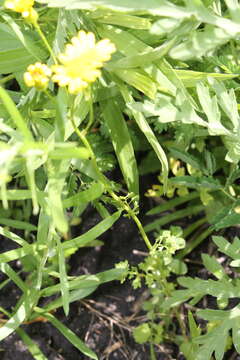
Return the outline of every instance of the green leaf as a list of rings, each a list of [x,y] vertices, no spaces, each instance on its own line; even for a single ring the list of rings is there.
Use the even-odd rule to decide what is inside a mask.
[[[86,297],[92,293],[96,290],[98,286],[96,285],[88,288],[84,288],[76,290],[71,291],[69,294],[69,303],[76,301],[77,301]],[[45,312],[51,312],[51,311],[61,307],[63,306],[63,301],[62,297],[58,297],[58,298],[52,301],[42,309]]]
[[[210,135],[230,135],[230,133],[221,123],[221,114],[219,110],[216,97],[211,98],[209,90],[209,88],[203,85],[205,84],[201,83],[198,83],[197,86],[197,92],[199,99],[200,102],[204,112],[207,116],[209,124],[208,126]]]
[[[118,268],[114,268],[114,269],[109,270],[93,275],[85,275],[79,276],[72,280],[69,280],[69,290],[73,290],[86,289],[84,288],[90,289],[97,286],[110,281],[117,280],[121,279],[121,276],[126,272],[125,269]],[[60,291],[61,289],[61,284],[57,284],[57,285],[50,286],[46,288],[41,291],[42,296],[50,296]]]
[[[116,100],[109,99],[107,102],[102,102],[101,105],[103,113],[103,116],[109,130],[113,145],[124,177],[127,185],[130,192],[137,194],[139,193],[139,189],[138,174],[137,165],[134,153],[133,147],[129,133],[126,122],[120,110]]]
[[[220,81],[222,81],[235,78],[235,77],[239,76],[238,74],[234,74],[214,73],[203,72],[188,70],[182,70],[176,69],[175,71],[177,75],[181,80],[186,87],[195,87],[197,83],[211,78],[216,79]]]
[[[118,13],[116,12],[112,12],[100,9],[99,9],[91,13],[90,12],[90,17],[100,23],[116,25],[129,28],[138,29],[142,29],[146,30],[150,28],[151,24],[151,23],[150,19],[131,15]]]
[[[48,206],[53,218],[54,225],[61,233],[66,233],[68,229],[68,225],[63,208],[62,199],[62,191],[64,184],[66,173],[68,169],[69,165],[69,160],[59,161],[54,163],[50,165],[49,179],[47,188],[48,192]]]
[[[96,225],[91,229],[82,235],[79,236],[71,240],[65,241],[62,245],[64,250],[76,247],[83,246],[84,246],[91,241],[94,240],[110,228],[120,216],[121,215],[121,211],[117,211],[112,215],[107,218],[106,218]]]
[[[19,276],[9,265],[5,263],[1,263],[0,265],[0,269],[3,273],[7,275],[9,279],[11,279],[23,292],[27,291],[27,287],[26,285]]]
[[[84,354],[90,358],[96,360],[98,360],[97,355],[84,344],[84,342],[77,337],[75,333],[74,333],[62,323],[58,320],[51,314],[47,313],[43,315],[61,332],[67,340],[71,342],[73,346],[74,346]]]
[[[191,311],[188,311],[188,319],[190,331],[191,337],[194,338],[200,335],[201,334],[201,330],[197,325],[194,319],[193,315]]]
[[[231,243],[221,236],[213,236],[212,239],[217,246],[220,252],[224,253],[225,254],[235,260],[238,260],[240,257],[240,241],[236,236],[234,239],[232,243]]]
[[[239,334],[239,328],[240,310],[238,305],[232,309],[227,311],[215,310],[201,310],[197,312],[198,316],[199,316],[206,320],[211,321],[215,321],[219,322],[218,326],[209,331],[206,335],[201,336],[195,339],[196,342],[202,345],[199,351],[196,355],[196,360],[209,360],[214,352],[215,354],[216,360],[222,360],[225,352],[230,330],[232,330],[233,336],[233,341],[236,349],[239,349],[239,338],[235,337]]]
[[[123,12],[128,12],[141,13],[148,13],[163,16],[167,16],[170,14],[173,16],[180,17],[180,16],[184,17],[188,15],[184,13],[184,8],[177,7],[165,0],[161,0],[161,3],[155,0],[149,0],[146,4],[145,0],[133,0],[130,2],[127,0],[122,0],[120,4],[112,0],[81,0],[80,2],[75,0],[37,0],[37,2],[42,3],[46,3],[52,7],[64,7],[68,9],[73,9],[94,10],[99,8],[109,10]]]
[[[144,344],[144,343],[149,341],[151,337],[151,330],[148,324],[149,323],[145,323],[138,326],[133,330],[133,334],[135,341],[139,344]]]
[[[222,188],[218,180],[211,177],[207,177],[201,176],[202,177],[190,176],[180,176],[176,177],[173,177],[168,180],[173,184],[187,187],[199,190],[199,189],[203,188],[215,190],[218,190]]]
[[[202,205],[196,205],[194,206],[190,206],[185,209],[178,210],[171,214],[169,214],[158,219],[150,223],[144,227],[144,229],[146,232],[150,232],[151,231],[174,221],[182,218],[186,216],[191,216],[196,214],[202,211],[205,207]]]
[[[11,318],[1,327],[0,328],[0,341],[4,339],[15,331],[27,318],[31,313],[33,307],[36,303],[37,297],[35,290],[31,287],[31,292],[29,288],[29,290],[25,292],[25,293],[20,300],[19,305],[20,303],[19,307]]]
[[[45,49],[43,49],[41,45],[41,41],[37,39],[35,33],[29,30],[24,32],[11,18],[10,22],[10,17],[4,14],[4,19],[9,22],[10,26],[2,23],[0,25],[0,36],[1,40],[0,47],[0,74],[6,74],[19,71],[25,70],[29,64],[34,63],[39,59],[43,60],[47,56]]]
[[[18,244],[18,245],[22,246],[27,245],[27,246],[29,245],[28,242],[23,239],[19,236],[12,232],[11,232],[6,228],[0,227],[0,235],[1,235],[12,240]]]
[[[153,79],[152,79],[146,74],[142,71],[136,70],[127,69],[123,69],[121,70],[114,70],[114,74],[116,74],[120,79],[139,90],[147,96],[152,99],[154,99],[157,91],[157,85]]]
[[[108,67],[110,69],[116,69],[120,68],[125,69],[138,67],[142,67],[150,64],[166,55],[175,42],[175,38],[172,41],[166,42],[158,47],[141,53],[137,55],[128,56],[110,64]]]
[[[17,128],[19,129],[22,134],[25,141],[33,141],[33,138],[31,133],[26,124],[26,122],[23,118],[13,101],[8,94],[6,90],[4,90],[0,85],[0,98],[10,115]]]
[[[236,209],[238,209],[238,202],[232,205],[224,207],[224,208],[217,212],[217,213],[213,219],[211,219],[211,222],[216,230],[223,229],[221,228],[226,228],[231,226],[235,226],[239,225],[240,219],[240,215]]]
[[[7,199],[10,200],[24,200],[31,199],[32,195],[30,190],[23,190],[16,189],[12,190],[8,190],[6,191]],[[2,201],[2,197],[0,192],[0,198]]]
[[[214,90],[217,96],[219,105],[230,120],[232,122],[233,128],[233,132],[237,132],[239,128],[240,122],[238,111],[237,103],[235,95],[234,89],[230,89],[229,92],[224,85],[216,80],[212,78],[207,79]]]
[[[49,158],[56,160],[68,159],[77,158],[84,159],[88,159],[90,158],[90,154],[89,150],[84,147],[77,147],[61,146],[63,147],[56,148],[53,150],[49,152]]]
[[[187,268],[186,264],[182,261],[178,259],[173,259],[171,263],[168,266],[170,271],[178,275],[183,275],[187,273]]]
[[[151,128],[142,113],[137,111],[132,108],[133,99],[131,94],[130,93],[124,85],[121,85],[121,90],[123,97],[127,104],[127,105],[131,111],[132,115],[140,129],[146,137],[149,142],[153,148],[157,156],[161,163],[162,167],[162,173],[163,177],[164,189],[166,190],[167,186],[168,168],[168,161],[164,151],[158,141]]]
[[[194,338],[200,335],[201,333],[201,331],[199,327],[197,327],[197,325],[194,319],[193,315],[191,311],[188,311],[188,322],[190,330],[190,333],[191,337],[187,342],[185,341],[181,344],[180,349],[183,353],[187,360],[193,360],[195,359],[195,355],[197,352],[199,348],[198,344],[197,344],[193,342]]]
[[[98,182],[97,183],[93,182],[90,187],[89,189],[82,191],[68,198],[63,200],[63,207],[66,208],[73,206],[78,206],[79,204],[86,203],[93,201],[101,196],[104,190],[104,185],[103,187],[102,183]]]
[[[215,27],[216,26],[207,25],[203,31],[195,31],[192,33],[190,38],[175,47],[170,51],[170,55],[172,58],[184,61],[196,58],[200,58],[209,52],[226,43],[234,36],[223,29]]]
[[[16,229],[21,229],[31,231],[36,231],[37,229],[37,227],[36,226],[24,221],[14,220],[6,218],[0,218],[0,224],[3,225],[15,228]]]
[[[228,278],[223,268],[216,259],[216,258],[207,254],[203,254],[201,255],[203,262],[203,263],[206,269],[210,272],[218,279]]]
[[[190,154],[186,151],[181,150],[177,148],[171,147],[169,148],[170,152],[175,159],[179,159],[186,163],[187,164],[191,165],[193,168],[198,169],[204,173],[206,175],[207,172],[204,166],[204,165],[200,159],[191,154]]]
[[[148,215],[154,215],[159,214],[162,212],[173,209],[177,206],[185,203],[194,199],[199,198],[199,193],[194,191],[192,193],[191,191],[188,195],[174,198],[174,199],[169,200],[164,203],[153,208],[146,213]]]
[[[34,248],[30,245],[25,245],[23,247],[8,251],[5,252],[0,254],[0,262],[2,263],[9,262],[15,260],[20,259],[20,258],[32,253],[33,249]]]
[[[66,316],[68,316],[69,310],[69,284],[68,282],[66,269],[64,252],[63,249],[62,244],[58,236],[56,235],[55,237],[57,245],[58,256],[59,266],[60,282],[62,298],[63,300],[63,305],[64,311]]]
[[[35,360],[48,360],[42,352],[38,346],[28,335],[23,329],[19,328],[16,331],[17,333],[21,338],[27,347],[27,348]]]

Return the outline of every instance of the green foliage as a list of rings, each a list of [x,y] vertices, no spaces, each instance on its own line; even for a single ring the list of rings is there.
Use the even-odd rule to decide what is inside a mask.
[[[219,309],[225,309],[230,298],[238,297],[239,291],[239,280],[231,278],[220,264],[215,257],[211,257],[207,254],[202,254],[202,259],[206,268],[216,279],[203,280],[198,278],[182,277],[178,279],[179,284],[187,289],[175,290],[169,298],[163,304],[163,309],[168,309],[192,298],[190,304],[197,304],[203,296],[210,295],[216,298]],[[215,358],[219,360],[223,359],[229,339],[230,332],[232,335],[232,342],[239,353],[239,343],[238,339],[239,329],[239,307],[238,305],[229,310],[215,310],[205,309],[197,311],[197,316],[211,323],[215,323],[215,326],[209,326],[206,334],[196,333],[192,344],[199,344],[194,355],[197,360],[204,359],[209,360],[215,353]],[[234,259],[229,265],[239,267],[240,264],[239,251],[240,240],[236,237],[232,243],[219,236],[214,236],[213,241],[218,246],[219,251]],[[191,359],[190,354],[188,359]]]
[[[130,278],[135,289],[145,285],[149,288],[150,296],[143,306],[149,320],[135,328],[133,335],[138,343],[150,342],[150,357],[154,359],[154,345],[173,339],[188,360],[210,360],[212,356],[220,360],[232,342],[239,353],[239,306],[226,310],[230,298],[239,297],[239,282],[237,277],[232,277],[213,255],[202,254],[203,266],[215,277],[207,280],[180,276],[188,272],[184,257],[188,255],[214,231],[239,225],[240,215],[239,198],[240,122],[239,113],[239,62],[240,6],[237,1],[189,0],[130,0],[115,1],[111,0],[37,0],[34,8],[38,13],[39,19],[34,21],[4,7],[4,2],[0,1],[0,181],[0,234],[16,245],[15,249],[0,253],[0,270],[7,278],[0,286],[0,290],[11,280],[22,292],[11,313],[1,308],[6,321],[0,329],[0,340],[17,331],[35,359],[46,359],[41,351],[20,326],[27,321],[33,321],[40,316],[51,323],[79,350],[91,359],[98,359],[96,355],[71,331],[58,321],[51,313],[62,306],[67,317],[72,302],[89,295],[105,282]],[[108,39],[116,46],[116,51],[104,65],[99,79],[77,94],[69,93],[67,88],[55,86],[51,79],[48,86],[41,91],[27,86],[22,77],[29,65],[38,61],[50,66],[59,62],[59,55],[70,40],[80,30],[93,32],[98,40]],[[134,221],[148,250],[145,260],[136,266],[129,266],[126,261],[109,270],[96,274],[69,277],[68,261],[70,256],[83,247],[101,245],[98,238],[113,226],[120,216],[126,216]],[[143,227],[138,217],[139,207],[139,175],[159,173],[158,180],[146,194],[159,204],[146,214],[154,217]],[[196,314],[208,322],[208,328],[201,330],[194,318],[194,313],[189,311],[187,321],[181,320],[181,304],[189,301],[193,307],[206,295],[215,296],[219,310],[202,309]],[[93,206],[103,219],[85,233],[72,238],[71,226],[81,223],[81,217],[88,206]],[[230,266],[237,271],[240,264],[239,252],[240,242],[236,237],[232,243],[216,235],[213,239],[220,252],[231,258]],[[117,167],[123,175],[114,183],[108,173]],[[184,230],[175,226],[163,228],[176,221],[184,225],[183,218],[189,223]],[[55,299],[40,308],[41,298],[55,295]],[[156,230],[155,243],[151,244],[147,234]],[[179,326],[177,337],[172,325],[173,317]],[[16,273],[13,261],[18,261],[21,270]]]
[[[159,323],[160,314],[162,314],[162,303],[166,297],[174,291],[174,284],[168,281],[168,279],[171,273],[178,274],[178,275],[187,273],[187,266],[181,261],[174,258],[174,254],[179,250],[185,247],[185,241],[182,237],[182,230],[178,227],[171,227],[170,230],[162,230],[157,237],[156,233],[156,240],[148,256],[136,267],[132,267],[128,268],[128,278],[132,280],[132,285],[135,289],[141,287],[144,282],[147,286],[150,292],[150,296],[148,300],[144,302],[143,307],[147,314],[148,322],[140,325],[135,328],[133,334],[136,342],[140,344],[147,342],[154,344],[160,344],[164,339],[164,331],[167,331],[167,324],[165,327],[160,321]]]

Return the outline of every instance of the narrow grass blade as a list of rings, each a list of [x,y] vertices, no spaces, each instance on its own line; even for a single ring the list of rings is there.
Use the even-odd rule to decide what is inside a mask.
[[[27,287],[26,285],[19,276],[9,265],[5,263],[1,263],[0,266],[0,270],[10,278],[23,292],[27,291]]]
[[[160,161],[162,166],[162,171],[164,184],[164,188],[165,192],[167,188],[168,168],[168,161],[165,153],[158,141],[147,121],[141,112],[137,111],[130,106],[133,101],[132,95],[130,93],[124,85],[121,85],[121,91],[124,98],[136,122],[143,133],[153,148],[157,156]]]
[[[6,190],[6,195],[8,200],[25,200],[30,199],[32,198],[31,191],[29,190],[17,190],[13,189],[15,190]],[[0,200],[2,200],[2,197],[0,192]]]
[[[53,326],[57,328],[64,336],[67,339],[78,349],[84,354],[90,358],[96,360],[98,360],[97,355],[84,344],[84,342],[77,337],[75,333],[74,333],[62,323],[58,320],[51,314],[47,313],[43,315],[51,322]]]
[[[91,286],[93,287],[78,289],[79,290],[74,290],[69,293],[69,303],[82,299],[86,297],[92,293],[96,290],[98,286]],[[51,312],[51,311],[63,306],[63,299],[64,298],[60,297],[50,302],[45,308],[44,306],[43,311],[47,312]]]
[[[63,308],[66,316],[68,316],[69,310],[69,285],[67,277],[65,261],[64,252],[62,246],[62,245],[58,236],[56,236],[57,247],[58,255],[59,267],[60,281],[61,291],[63,302]]]
[[[107,282],[119,279],[124,272],[126,270],[119,268],[115,268],[93,275],[83,275],[79,276],[74,279],[69,281],[69,290],[89,289]],[[61,288],[61,284],[55,284],[57,285],[50,286],[46,288],[41,291],[42,296],[50,296],[58,292],[60,292]]]
[[[0,341],[4,339],[12,333],[25,321],[32,311],[32,309],[36,302],[36,294],[35,292],[32,288],[30,292],[30,290],[25,293],[22,297],[20,301],[20,305],[19,307],[13,316],[1,327],[0,328]]]
[[[148,232],[170,223],[171,222],[182,218],[188,216],[194,215],[200,212],[205,209],[205,206],[203,205],[195,205],[197,206],[192,206],[185,209],[182,209],[175,212],[171,214],[166,215],[160,218],[145,226],[144,229],[147,233]]]
[[[23,257],[32,253],[35,251],[35,246],[33,245],[27,244],[29,245],[24,245],[23,247],[8,251],[0,254],[0,263],[4,263],[19,259]],[[42,250],[46,247],[44,246],[38,248],[38,250]]]
[[[14,233],[11,232],[5,228],[1,227],[0,228],[0,235],[1,235],[12,240],[21,246],[28,245],[27,241],[26,241],[19,236]]]
[[[197,192],[192,192],[187,195],[182,197],[177,197],[173,199],[169,200],[163,204],[156,206],[146,213],[146,215],[155,215],[160,213],[164,211],[170,210],[175,207],[186,202],[194,199],[199,197],[199,193]]]
[[[22,117],[16,106],[8,94],[6,90],[4,90],[0,85],[0,97],[3,102],[3,103],[10,115],[17,128],[20,130],[25,140],[33,141],[33,138],[31,133],[26,124],[26,122]]]
[[[37,227],[27,222],[16,220],[9,219],[5,218],[0,218],[0,224],[11,227],[16,228],[14,229],[19,229],[31,231],[36,231],[37,229]]]
[[[28,335],[23,329],[19,328],[16,331],[17,333],[21,338],[27,347],[29,351],[35,360],[48,360],[42,352],[38,346]]]
[[[102,194],[104,190],[104,186],[100,183],[99,182],[97,183],[92,183],[89,189],[82,191],[68,198],[63,200],[63,207],[65,208],[73,206],[77,206],[83,203],[87,203],[92,201],[100,197]]]
[[[116,100],[109,99],[108,101],[101,103],[103,112],[103,116],[109,130],[112,141],[121,169],[130,192],[139,193],[139,185],[137,165],[131,140],[126,122],[118,105]]]
[[[118,211],[114,213],[114,214],[107,218],[103,220],[102,221],[87,232],[71,240],[67,241],[62,244],[62,246],[64,250],[72,248],[86,245],[86,244],[95,239],[109,229],[117,220],[120,216],[122,211]]]

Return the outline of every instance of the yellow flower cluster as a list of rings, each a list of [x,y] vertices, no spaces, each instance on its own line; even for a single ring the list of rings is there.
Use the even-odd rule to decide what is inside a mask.
[[[39,90],[44,90],[46,89],[48,85],[49,79],[52,73],[51,69],[46,65],[39,62],[36,63],[28,66],[27,70],[28,71],[24,73],[24,80],[27,86],[32,87],[34,87]]]
[[[38,16],[37,12],[33,9],[34,1],[35,0],[6,0],[4,4],[5,8],[19,13],[27,20],[31,22],[33,22],[37,20]]]
[[[106,61],[110,60],[112,54],[116,49],[114,44],[107,39],[104,39],[97,42],[93,33],[87,33],[83,31],[79,31],[76,37],[71,38],[71,43],[66,45],[65,53],[59,54],[58,58],[61,65],[53,65],[51,69],[50,69],[45,65],[37,63],[34,65],[30,65],[24,76],[24,80],[28,86],[34,86],[39,89],[42,88],[46,88],[49,78],[51,75],[47,70],[52,71],[52,76],[52,80],[62,87],[66,86],[70,94],[76,94],[80,92],[97,79],[101,74],[100,67],[101,69]]]
[[[52,80],[60,86],[67,86],[69,93],[75,94],[81,91],[98,78],[101,74],[100,69],[106,61],[110,60],[112,53],[116,51],[115,45],[107,39],[103,39],[96,43],[95,37],[93,33],[87,33],[83,31],[79,31],[76,37],[71,38],[71,43],[66,45],[65,52],[59,55],[58,58],[62,65],[56,65],[52,66],[53,74]]]

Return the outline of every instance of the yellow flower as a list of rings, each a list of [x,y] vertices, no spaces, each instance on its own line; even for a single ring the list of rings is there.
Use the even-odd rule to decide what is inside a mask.
[[[35,0],[6,0],[4,4],[5,8],[19,13],[27,20],[31,22],[33,22],[37,20],[38,16],[37,12],[33,9],[34,1]]]
[[[104,39],[97,42],[93,33],[87,33],[84,31],[79,31],[76,37],[71,38],[71,43],[66,45],[65,52],[59,55],[58,58],[62,65],[53,65],[52,68],[54,74],[52,78],[54,82],[58,83],[59,86],[67,86],[69,93],[76,94],[80,92],[90,84],[95,81],[101,74],[100,68],[104,66],[104,62],[110,60],[112,52],[116,51],[115,45],[108,39]]]
[[[47,88],[50,76],[51,76],[51,69],[46,65],[39,62],[36,63],[28,66],[27,70],[28,71],[24,73],[24,80],[27,86],[31,87],[35,87],[39,90],[44,90]]]

